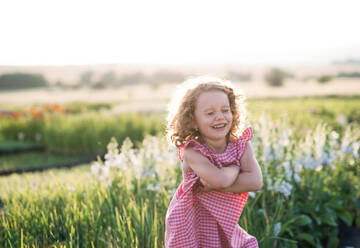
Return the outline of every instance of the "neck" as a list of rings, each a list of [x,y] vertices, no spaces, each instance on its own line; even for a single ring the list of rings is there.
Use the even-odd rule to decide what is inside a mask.
[[[204,139],[204,143],[214,152],[217,153],[221,153],[225,151],[226,149],[227,143],[226,138],[222,138],[224,139],[215,139],[217,140],[209,139]]]

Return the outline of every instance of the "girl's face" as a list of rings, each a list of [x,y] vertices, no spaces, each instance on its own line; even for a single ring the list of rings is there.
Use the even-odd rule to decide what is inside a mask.
[[[206,140],[213,140],[226,139],[226,136],[230,130],[232,123],[233,117],[231,111],[229,100],[227,94],[221,91],[217,90],[212,91],[204,92],[200,94],[196,102],[195,109],[195,123],[194,127],[199,129],[202,137]]]

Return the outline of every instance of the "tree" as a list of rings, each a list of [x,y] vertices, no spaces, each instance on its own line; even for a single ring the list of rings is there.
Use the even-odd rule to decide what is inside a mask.
[[[107,72],[101,75],[100,79],[98,83],[100,82],[104,85],[102,86],[115,86],[117,82],[117,78],[115,73],[112,71],[108,71],[110,72]]]
[[[81,87],[88,86],[92,86],[90,85],[94,82],[92,82],[93,75],[93,71],[89,70],[84,72],[80,75],[79,86]]]
[[[330,75],[322,75],[318,77],[317,80],[318,83],[323,84],[327,83],[331,81],[333,77]]]
[[[271,86],[275,87],[279,87],[283,86],[283,82],[286,76],[286,75],[283,71],[278,68],[272,68],[270,71],[265,74],[265,79],[267,83]]]
[[[0,89],[21,89],[39,87],[46,87],[50,84],[49,83],[42,74],[19,73],[18,73],[11,73],[7,74],[4,74],[0,76]]]

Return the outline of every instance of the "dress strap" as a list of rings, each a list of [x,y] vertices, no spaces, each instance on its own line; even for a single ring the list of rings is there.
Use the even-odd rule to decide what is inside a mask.
[[[241,136],[235,141],[236,148],[238,151],[237,156],[237,160],[239,161],[246,148],[246,143],[252,139],[253,137],[253,132],[252,127],[249,126],[243,131]]]
[[[191,147],[198,151],[205,156],[209,158],[211,156],[208,149],[202,144],[196,140],[192,139],[193,140],[189,140],[183,144],[183,145],[178,148],[178,152],[180,161],[183,162],[183,155],[186,148]]]

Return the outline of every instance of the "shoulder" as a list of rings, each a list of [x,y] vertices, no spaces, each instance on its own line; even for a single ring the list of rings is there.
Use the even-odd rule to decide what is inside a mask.
[[[206,159],[206,158],[196,147],[192,146],[184,150],[184,156],[183,154],[184,161],[190,161]]]
[[[241,161],[247,160],[251,157],[254,156],[254,152],[251,144],[251,141],[247,141],[249,142],[246,142],[245,147],[245,149],[241,158]]]
[[[196,167],[197,165],[206,163],[206,164],[210,163],[210,160],[200,151],[195,148],[197,147],[188,147],[185,151],[184,149],[183,159],[183,163],[184,169],[191,170],[194,166]]]
[[[250,142],[249,141],[246,145],[246,148],[240,160],[241,168],[245,171],[253,171],[257,166],[259,169],[259,165],[256,158]]]

